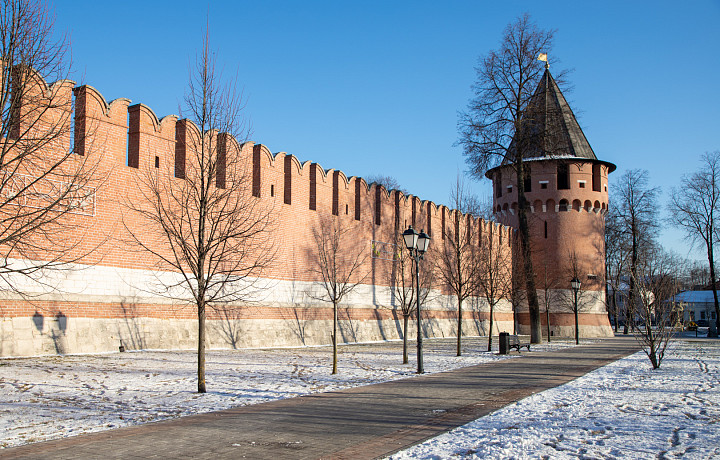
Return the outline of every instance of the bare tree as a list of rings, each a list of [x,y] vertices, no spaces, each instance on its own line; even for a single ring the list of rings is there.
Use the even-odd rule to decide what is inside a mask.
[[[469,207],[472,209],[475,216],[478,217],[486,222],[497,222],[497,217],[494,211],[493,206],[493,200],[492,196],[487,196],[480,198],[473,196],[473,199],[476,200],[476,203],[471,203]]]
[[[310,270],[315,273],[320,284],[319,289],[308,292],[308,296],[317,300],[328,302],[333,305],[333,327],[332,334],[333,356],[332,374],[337,374],[337,343],[338,321],[338,308],[340,304],[358,285],[364,281],[367,275],[364,271],[364,265],[367,257],[366,248],[358,244],[353,234],[353,227],[341,216],[321,215],[317,227],[313,229],[314,247],[309,259],[314,261]]]
[[[482,179],[487,171],[501,164],[506,164],[513,168],[517,182],[518,205],[519,241],[523,263],[524,281],[529,308],[532,343],[540,343],[542,338],[540,315],[531,253],[528,214],[529,204],[525,197],[524,185],[526,172],[524,165],[526,158],[537,155],[548,148],[547,143],[554,133],[538,132],[537,126],[538,120],[526,113],[534,92],[544,75],[542,66],[537,59],[540,52],[547,53],[551,52],[554,31],[540,30],[527,14],[507,26],[499,49],[491,51],[478,62],[476,82],[473,87],[475,95],[465,112],[461,113],[458,124],[459,140],[474,178]]]
[[[546,254],[543,260],[542,270],[539,274],[539,282],[542,289],[542,302],[545,310],[547,333],[547,339],[549,343],[551,341],[550,316],[550,308],[556,300],[556,291],[559,286],[559,281],[555,268],[550,266],[550,262]]]
[[[401,192],[406,196],[410,193],[405,188],[400,185],[396,178],[388,175],[373,175],[366,178],[367,183],[370,184],[375,183],[381,185],[388,191],[397,190]]]
[[[450,196],[451,205],[455,210],[454,221],[442,230],[445,234],[443,247],[439,249],[435,258],[436,264],[436,273],[439,279],[456,298],[458,310],[457,329],[457,357],[461,355],[463,303],[467,298],[477,295],[477,282],[479,266],[478,248],[477,243],[478,239],[476,233],[471,227],[469,221],[473,216],[471,206],[478,202],[468,191],[459,173]]]
[[[57,37],[53,31],[54,17],[43,2],[29,0],[3,0],[0,4],[0,245],[0,277],[4,288],[23,294],[22,282],[29,280],[46,285],[42,278],[46,270],[67,268],[69,262],[77,261],[85,255],[79,248],[82,237],[70,237],[84,226],[82,216],[94,215],[96,190],[101,181],[96,174],[97,160],[86,143],[88,130],[74,131],[72,89],[75,83],[67,79],[69,64],[69,43],[64,36]],[[76,149],[80,145],[88,148]]]
[[[395,266],[391,273],[391,293],[400,309],[403,319],[403,364],[409,363],[408,354],[408,329],[409,319],[417,310],[415,279],[413,275],[413,262],[412,257],[407,251],[403,250],[404,242],[402,234],[398,233],[396,240],[396,247]],[[420,264],[420,303],[424,304],[427,299],[434,282],[434,274],[432,268],[429,264]]]
[[[664,252],[660,247],[646,252],[639,261],[633,275],[637,292],[636,324],[635,335],[647,355],[654,369],[659,368],[664,357],[665,352],[673,333],[677,314],[672,298],[678,291],[678,279],[676,274],[680,269],[678,258]]]
[[[580,333],[579,332],[579,314],[591,305],[592,296],[591,291],[583,290],[581,285],[577,292],[572,289],[567,289],[560,290],[560,305],[574,314],[574,327],[576,344],[579,344]],[[567,267],[565,286],[570,287],[572,280],[578,280],[582,282],[585,271],[581,270],[581,265],[576,251],[571,251],[568,255],[568,267]],[[558,285],[562,287],[562,285],[559,281]]]
[[[206,392],[205,369],[205,322],[208,308],[217,310],[232,308],[256,295],[256,281],[270,264],[273,254],[271,205],[251,195],[251,177],[236,139],[243,139],[247,134],[241,93],[237,91],[234,79],[224,84],[210,49],[206,31],[202,50],[191,69],[188,91],[185,96],[185,109],[194,126],[188,122],[188,134],[183,146],[185,150],[185,162],[174,170],[161,171],[148,167],[140,177],[138,187],[144,199],[126,204],[130,211],[126,219],[141,218],[142,232],[127,219],[124,224],[135,244],[155,259],[158,269],[178,273],[178,277],[158,277],[160,293],[184,303],[189,303],[197,309],[198,323],[198,393]]]
[[[710,275],[707,263],[699,261],[693,261],[689,263],[687,277],[684,289],[688,290],[692,290],[699,286],[703,287],[708,285],[710,282]]]
[[[693,174],[682,178],[680,188],[672,190],[670,205],[670,221],[674,226],[683,230],[690,241],[694,243],[699,242],[705,246],[709,271],[710,283],[713,294],[716,317],[716,331],[720,331],[720,304],[718,298],[714,258],[714,244],[718,238],[716,221],[720,216],[720,151],[703,155],[701,169]]]
[[[478,268],[476,274],[477,291],[488,303],[489,311],[488,352],[492,351],[492,342],[495,306],[501,301],[509,297],[512,289],[512,265],[510,249],[507,245],[501,245],[493,233],[494,226],[492,224],[487,235],[483,235],[478,257]]]
[[[512,259],[512,279],[510,295],[510,300],[512,305],[513,315],[513,334],[517,336],[519,329],[519,325],[518,314],[522,306],[527,303],[527,298],[525,289],[524,270],[524,262],[521,255],[521,250],[518,246],[517,241],[517,233],[513,233],[514,243],[512,247],[513,256]]]
[[[658,228],[658,214],[657,198],[660,188],[650,188],[648,184],[648,174],[646,170],[629,170],[621,177],[618,185],[615,189],[615,211],[617,218],[617,231],[628,240],[629,260],[629,283],[628,296],[626,304],[626,319],[623,333],[626,334],[634,321],[634,310],[638,301],[635,286],[638,278],[637,269],[642,253],[653,250],[654,243]]]
[[[620,313],[618,303],[618,298],[623,291],[626,279],[627,281],[627,268],[630,251],[627,237],[621,230],[615,210],[611,209],[605,217],[605,253],[606,305],[607,311],[612,315],[615,333],[618,331]]]

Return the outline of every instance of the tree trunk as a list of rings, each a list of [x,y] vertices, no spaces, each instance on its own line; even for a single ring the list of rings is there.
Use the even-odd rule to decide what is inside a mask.
[[[659,368],[659,363],[657,357],[657,352],[655,338],[652,331],[651,324],[649,319],[647,319],[646,328],[646,339],[648,342],[650,349],[649,358],[654,369]]]
[[[458,312],[457,335],[457,356],[461,356],[461,350],[462,330],[462,317],[463,313],[462,308],[462,301],[458,296]]]
[[[494,304],[490,304],[490,320],[489,324],[488,345],[488,352],[492,352],[492,344],[493,326],[493,322]]]
[[[539,303],[536,290],[533,265],[531,254],[529,226],[526,213],[527,209],[527,203],[524,190],[524,175],[521,161],[518,168],[516,167],[517,174],[518,206],[518,223],[525,278],[525,284],[529,310],[531,335],[531,343],[536,344],[542,342],[542,333]]]
[[[608,272],[607,265],[605,262],[605,274],[604,283],[605,299],[606,309],[608,317],[608,321],[612,324],[611,317],[610,317],[612,313],[612,308],[610,304],[609,288],[608,283]]]
[[[335,302],[333,305],[333,331],[332,335],[333,355],[333,359],[332,374],[337,374],[337,332],[338,314],[337,305]]]
[[[612,301],[614,316],[614,332],[616,333],[618,332],[619,324],[619,315],[616,298],[616,292],[615,288],[613,288]]]
[[[408,338],[407,336],[408,330],[409,314],[403,314],[403,364],[408,364],[409,361],[408,356]]]
[[[637,276],[638,248],[637,235],[637,230],[634,221],[631,226],[632,241],[631,264],[630,268],[631,274],[629,282],[628,299],[626,306],[626,311],[625,315],[626,319],[623,334],[627,335],[630,328],[634,329],[634,324],[629,324],[634,322],[634,318],[635,298],[636,294],[635,289],[635,280]]]
[[[198,393],[206,393],[205,368],[205,304],[201,301],[198,307],[198,370],[197,368],[198,376]]]
[[[659,367],[656,354],[654,350],[653,344],[651,344],[650,352],[649,354],[649,358],[653,367],[653,369],[657,369]]]
[[[712,239],[707,242],[707,248],[708,258],[710,273],[710,280],[712,288],[714,299],[714,307],[716,315],[716,333],[720,333],[720,308],[716,286],[716,277],[714,265],[714,255]]]
[[[547,304],[546,307],[546,312],[547,332],[547,338],[549,344],[551,340],[550,320],[549,309],[549,304]]]
[[[624,311],[623,318],[624,316],[623,334],[626,335],[628,334],[628,325],[629,321],[628,308],[628,304],[629,300],[626,298],[624,307]]]

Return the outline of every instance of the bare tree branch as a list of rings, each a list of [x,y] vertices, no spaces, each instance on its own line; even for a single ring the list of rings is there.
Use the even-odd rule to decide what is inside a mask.
[[[364,272],[364,265],[367,258],[366,248],[355,240],[351,225],[341,216],[320,215],[317,228],[313,228],[314,249],[307,259],[312,261],[310,270],[316,275],[320,289],[308,292],[308,297],[333,304],[333,329],[332,333],[333,353],[332,375],[337,373],[337,346],[338,306],[359,284],[363,283],[368,274]]]
[[[571,281],[576,279],[582,281],[584,275],[578,255],[574,250],[568,253],[568,264],[567,271],[557,279],[558,295],[558,304],[563,308],[573,313],[574,317],[575,340],[578,345],[580,339],[579,320],[579,314],[584,311],[591,309],[594,302],[592,297],[593,291],[582,289],[582,284],[576,294],[571,287]]]
[[[463,302],[471,296],[476,296],[478,292],[478,286],[477,281],[480,269],[478,249],[478,236],[471,224],[472,214],[467,212],[473,210],[469,205],[474,205],[478,202],[468,191],[459,173],[450,195],[451,207],[455,209],[453,222],[442,230],[445,232],[444,244],[435,255],[436,271],[439,281],[446,286],[450,293],[456,297],[458,310],[457,341],[457,356],[461,356]]]
[[[654,250],[655,240],[659,226],[658,225],[657,197],[660,193],[660,188],[650,188],[648,184],[648,173],[644,170],[635,169],[627,171],[620,179],[619,183],[615,190],[614,206],[618,233],[628,240],[629,260],[629,284],[626,317],[624,331],[626,335],[633,322],[634,308],[638,301],[635,285],[638,278],[637,267],[644,254]]]
[[[534,93],[545,73],[542,65],[537,59],[539,52],[550,53],[555,31],[542,30],[525,14],[506,27],[499,49],[491,51],[480,60],[476,68],[477,78],[473,88],[475,95],[468,104],[466,111],[460,113],[458,123],[459,139],[457,143],[462,146],[471,174],[480,180],[491,168],[504,164],[513,168],[517,182],[518,205],[519,243],[523,262],[524,280],[530,315],[531,343],[540,343],[542,337],[538,299],[535,284],[533,264],[531,256],[530,235],[527,215],[529,206],[523,188],[526,172],[523,166],[526,159],[539,154],[558,155],[555,146],[558,135],[547,126],[545,130],[538,130],[539,121],[533,112],[547,116],[542,110],[529,110]],[[563,71],[556,75],[556,81],[562,81]]]
[[[702,168],[693,174],[682,178],[681,187],[672,190],[669,207],[671,224],[684,231],[687,238],[693,243],[701,243],[705,247],[709,271],[710,283],[713,293],[716,316],[715,334],[720,330],[720,303],[718,299],[714,258],[714,245],[718,238],[718,227],[715,220],[720,218],[720,150],[712,153],[706,153],[702,158]]]
[[[367,183],[371,184],[375,183],[381,185],[388,191],[397,190],[401,192],[406,196],[409,194],[408,190],[400,185],[396,178],[386,175],[373,175],[366,178]]]
[[[2,0],[0,11],[0,249],[0,282],[2,288],[27,296],[25,289],[28,283],[54,288],[47,279],[48,270],[73,269],[72,262],[77,262],[94,249],[81,249],[88,217],[94,216],[97,189],[102,185],[102,177],[96,172],[99,156],[93,155],[88,142],[90,130],[74,132],[72,89],[75,83],[67,79],[69,67],[69,43],[66,37],[56,38],[53,32],[54,18],[44,3],[27,0]],[[89,147],[80,152],[75,146],[87,143]]]
[[[508,245],[500,245],[494,232],[495,225],[490,225],[490,231],[482,235],[479,251],[478,269],[476,273],[476,279],[478,294],[485,299],[489,307],[488,352],[492,351],[492,342],[495,306],[502,300],[510,297],[512,290],[512,254]]]
[[[236,140],[243,140],[247,134],[243,112],[244,104],[235,79],[223,84],[222,75],[216,71],[214,55],[209,49],[207,32],[200,52],[192,68],[184,107],[189,118],[186,124],[188,136],[184,144],[186,160],[181,169],[181,178],[175,177],[177,171],[148,168],[140,176],[137,185],[143,200],[125,203],[130,212],[125,218],[125,227],[135,245],[151,257],[159,271],[168,271],[179,275],[158,277],[160,294],[182,303],[194,305],[198,316],[198,392],[205,392],[205,321],[208,308],[216,310],[235,308],[253,298],[258,288],[257,282],[273,259],[274,245],[270,237],[273,224],[272,205],[251,196],[251,176]],[[126,220],[138,218],[143,222],[142,231],[132,231],[136,226]]]
[[[394,267],[390,274],[390,285],[392,297],[399,308],[403,317],[403,364],[408,364],[408,327],[409,319],[417,310],[415,279],[413,275],[413,260],[411,254],[407,251],[402,249],[405,245],[402,233],[398,232],[396,236],[396,246],[397,250]],[[420,303],[424,305],[435,282],[432,264],[420,264]]]
[[[680,270],[678,258],[666,253],[660,249],[654,249],[645,253],[644,257],[640,259],[633,275],[637,292],[637,302],[635,310],[636,337],[647,355],[654,369],[659,368],[664,357],[666,349],[672,336],[678,317],[682,315],[682,311],[677,311],[672,298],[678,291],[678,278],[675,274]]]

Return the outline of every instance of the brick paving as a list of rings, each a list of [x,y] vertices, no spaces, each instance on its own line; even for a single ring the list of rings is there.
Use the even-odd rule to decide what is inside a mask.
[[[143,459],[147,458],[310,459],[366,459],[382,457],[459,426],[532,394],[563,384],[601,366],[637,351],[638,347],[633,337],[619,337],[556,351],[523,353],[521,357],[435,374],[254,405],[28,445],[0,451],[0,458],[51,458],[55,459],[98,458]]]

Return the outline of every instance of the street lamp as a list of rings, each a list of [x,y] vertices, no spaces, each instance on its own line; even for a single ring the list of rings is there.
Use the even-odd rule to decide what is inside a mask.
[[[419,234],[410,226],[403,233],[403,237],[406,247],[410,253],[415,262],[416,305],[417,317],[417,374],[424,374],[422,348],[421,308],[420,301],[419,270],[419,262],[423,257],[429,246],[430,238],[422,229]]]
[[[571,281],[571,288],[573,292],[574,296],[574,305],[575,327],[575,332],[576,344],[579,344],[579,334],[578,311],[578,293],[580,289],[581,285],[581,281],[575,276]]]

